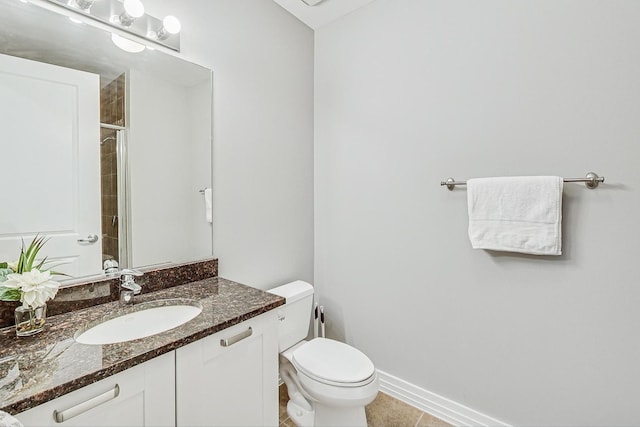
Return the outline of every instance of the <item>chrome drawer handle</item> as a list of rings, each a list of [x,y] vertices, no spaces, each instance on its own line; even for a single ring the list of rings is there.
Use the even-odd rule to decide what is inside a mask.
[[[54,410],[54,418],[57,423],[61,423],[67,421],[72,418],[88,411],[102,404],[114,399],[119,396],[120,390],[119,386],[117,383],[114,388],[104,393],[94,397],[84,402],[62,411]]]
[[[245,331],[240,333],[230,338],[224,338],[220,340],[220,345],[224,347],[227,347],[232,345],[252,335],[252,328],[250,327]]]

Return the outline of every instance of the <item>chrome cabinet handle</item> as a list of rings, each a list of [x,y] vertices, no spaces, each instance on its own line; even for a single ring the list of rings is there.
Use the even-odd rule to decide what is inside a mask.
[[[119,386],[117,383],[114,388],[104,393],[94,397],[84,402],[62,411],[54,410],[54,418],[57,423],[61,423],[90,410],[102,404],[114,399],[119,396],[120,390]]]
[[[252,328],[250,327],[245,331],[240,333],[232,337],[228,338],[224,338],[220,340],[220,345],[224,347],[228,347],[252,335]]]
[[[78,239],[77,242],[82,243],[94,243],[98,241],[98,236],[94,234],[90,234],[92,235],[87,236],[87,239]]]

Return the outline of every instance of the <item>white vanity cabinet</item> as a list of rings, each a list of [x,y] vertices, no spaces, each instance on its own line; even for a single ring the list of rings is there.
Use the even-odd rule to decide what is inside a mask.
[[[275,309],[238,324],[121,372],[16,415],[25,426],[90,426],[94,427],[143,426],[278,426],[278,323]]]
[[[277,322],[275,310],[238,324],[176,350],[176,418],[178,427],[195,426],[278,426],[278,363]]]
[[[21,413],[15,416],[26,426],[154,426],[175,426],[175,352],[169,352],[136,366],[67,394]]]

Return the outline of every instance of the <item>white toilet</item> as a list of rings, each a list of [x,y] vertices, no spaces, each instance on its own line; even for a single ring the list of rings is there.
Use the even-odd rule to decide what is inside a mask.
[[[341,342],[324,338],[315,338],[310,341],[305,340],[309,329],[313,300],[313,287],[304,281],[295,281],[270,290],[270,292],[286,298],[286,304],[278,309],[279,329],[280,375],[287,387],[290,400],[287,405],[287,412],[292,421],[299,427],[316,426],[367,426],[364,407],[375,399],[378,391],[378,378],[373,364],[368,357],[358,350]]]

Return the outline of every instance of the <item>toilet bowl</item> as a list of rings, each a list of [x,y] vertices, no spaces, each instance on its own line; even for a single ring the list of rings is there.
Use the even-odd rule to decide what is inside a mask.
[[[297,281],[269,290],[269,292],[285,297],[287,301],[278,311],[279,327],[280,374],[287,387],[290,400],[287,405],[287,411],[290,418],[297,426],[367,426],[364,406],[373,401],[378,391],[378,380],[375,367],[368,357],[358,350],[342,342],[324,338],[315,338],[309,341],[304,340],[308,330],[313,300],[313,287],[305,282]]]

